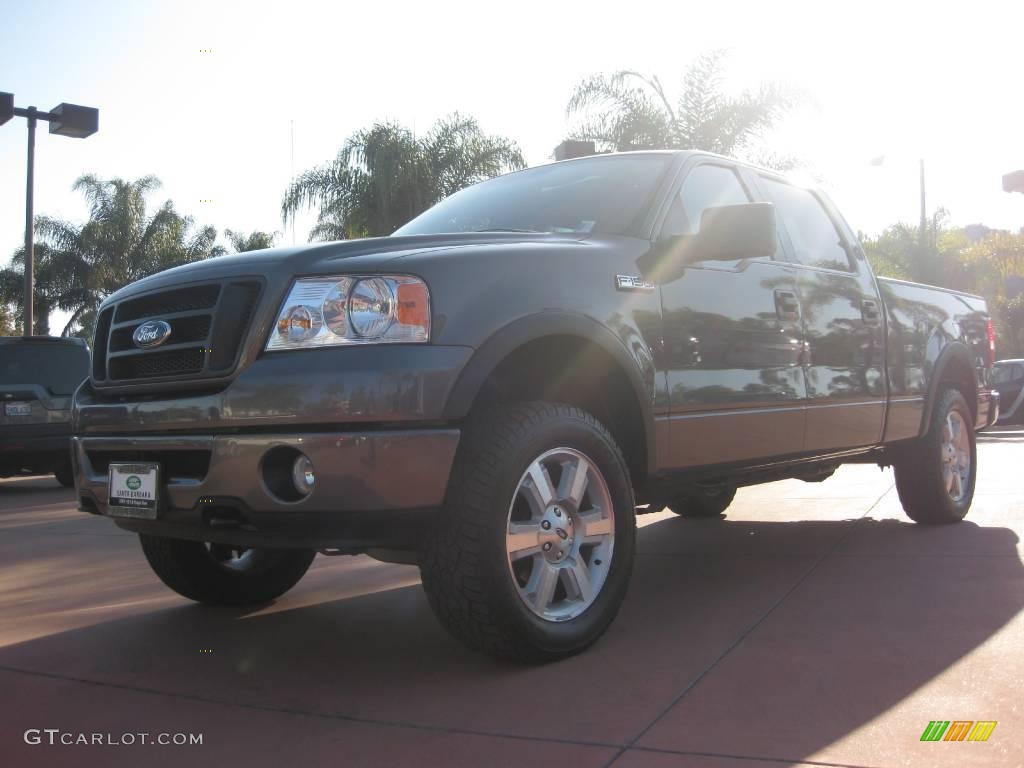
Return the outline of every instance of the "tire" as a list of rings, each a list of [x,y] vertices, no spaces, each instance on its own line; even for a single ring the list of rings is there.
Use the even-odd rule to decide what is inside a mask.
[[[54,476],[61,486],[67,488],[74,487],[74,476],[70,463],[66,463],[58,466],[53,472]]]
[[[252,606],[266,603],[284,594],[298,582],[308,569],[316,554],[314,550],[274,549],[234,549],[224,546],[140,534],[142,549],[152,569],[165,585],[184,597],[205,604],[227,606]]]
[[[671,510],[681,516],[689,518],[712,518],[721,516],[731,504],[734,499],[736,492],[736,487],[727,487],[706,491],[699,494],[680,495],[674,498],[668,505]]]
[[[968,512],[974,493],[977,466],[976,439],[970,410],[964,397],[958,390],[947,388],[940,391],[926,434],[907,448],[894,464],[897,491],[902,505],[909,518],[918,523],[933,525],[960,522]],[[969,462],[966,469],[963,465],[965,459]],[[950,429],[951,423],[953,427],[952,439]]]
[[[497,657],[547,662],[575,654],[594,643],[612,622],[627,592],[635,551],[634,496],[625,460],[607,429],[589,413],[570,405],[542,402],[499,405],[471,418],[464,430],[444,505],[423,545],[420,562],[423,585],[434,612],[449,632],[464,644]],[[575,488],[571,480],[583,465],[585,484]],[[538,490],[546,481],[549,491]]]

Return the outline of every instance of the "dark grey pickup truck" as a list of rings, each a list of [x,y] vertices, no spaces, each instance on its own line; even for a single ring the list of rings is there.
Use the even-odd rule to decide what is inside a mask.
[[[998,417],[998,399],[989,386],[995,339],[981,298],[874,276],[853,233],[826,197],[765,170],[696,152],[639,152],[580,158],[513,173],[463,189],[386,237],[246,253],[176,268],[125,287],[102,303],[91,374],[74,399],[74,458],[79,506],[140,534],[144,553],[159,577],[181,595],[210,604],[254,604],[278,597],[300,580],[317,551],[419,564],[429,601],[443,623],[459,640],[497,655],[547,660],[578,652],[596,640],[612,621],[626,593],[634,557],[635,513],[667,507],[684,516],[720,517],[739,486],[789,478],[820,482],[846,461],[894,465],[899,496],[910,518],[926,524],[959,522],[971,504],[976,474],[975,432]]]

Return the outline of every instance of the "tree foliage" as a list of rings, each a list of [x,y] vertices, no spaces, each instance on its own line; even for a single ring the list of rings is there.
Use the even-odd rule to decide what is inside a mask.
[[[9,308],[6,304],[0,303],[0,336],[5,336],[20,335],[20,327],[14,318]]]
[[[875,238],[860,237],[868,258],[877,274],[916,281],[978,294],[985,297],[998,333],[997,351],[1001,357],[1024,357],[1024,232],[1014,233],[990,229],[977,224],[957,229],[947,225],[947,214],[940,209],[926,225],[924,240],[919,227],[903,223],[892,225]]]
[[[130,182],[117,178],[107,180],[88,174],[80,177],[72,188],[82,193],[89,207],[88,220],[81,225],[46,216],[37,216],[34,223],[36,237],[34,283],[35,333],[49,334],[49,314],[54,308],[72,313],[61,334],[91,336],[97,307],[105,297],[124,285],[171,267],[223,254],[226,249],[216,244],[217,232],[212,226],[196,227],[191,217],[179,214],[169,199],[151,212],[147,208],[147,196],[159,188],[159,181],[151,175]],[[14,253],[11,266],[0,270],[0,300],[14,305],[19,313],[23,311],[24,247]]]
[[[225,238],[236,253],[265,249],[274,247],[279,234],[278,232],[253,231],[248,233],[226,229],[224,233]]]
[[[699,55],[683,75],[678,95],[672,98],[656,75],[646,75],[630,70],[594,75],[578,84],[567,105],[567,115],[583,119],[573,133],[574,138],[594,141],[600,149],[621,151],[639,148],[672,149],[699,149],[726,155],[757,154],[775,167],[792,167],[793,160],[758,153],[756,145],[762,134],[795,105],[796,95],[776,84],[768,83],[734,96],[726,95],[721,87],[725,52],[717,50]]]
[[[282,216],[285,223],[304,207],[319,207],[317,222],[310,233],[310,240],[325,240],[386,235],[445,197],[470,184],[525,165],[517,143],[503,137],[485,135],[474,119],[456,113],[437,122],[425,136],[417,137],[409,129],[394,123],[377,123],[350,136],[332,163],[303,172],[289,187],[282,202]]]

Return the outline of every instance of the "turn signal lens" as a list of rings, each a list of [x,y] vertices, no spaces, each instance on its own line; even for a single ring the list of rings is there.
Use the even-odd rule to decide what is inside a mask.
[[[988,366],[992,366],[996,360],[996,335],[993,321],[989,318],[987,328],[988,350]]]
[[[429,327],[429,298],[425,284],[420,282],[398,284],[397,297],[397,319],[400,324],[410,326]]]

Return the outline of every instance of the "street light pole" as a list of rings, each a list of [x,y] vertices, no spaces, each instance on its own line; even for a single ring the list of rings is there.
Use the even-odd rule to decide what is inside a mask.
[[[920,165],[920,239],[923,247],[927,224],[926,209],[925,186],[925,170],[924,159],[921,157],[919,161]]]
[[[23,334],[27,336],[33,335],[34,327],[33,321],[34,273],[34,172],[35,132],[37,120],[36,107],[31,106],[26,110],[28,131],[27,154],[26,213],[25,238],[24,297],[24,311]]]
[[[34,324],[33,309],[34,287],[34,174],[35,132],[38,119],[49,123],[49,133],[77,138],[85,138],[98,131],[98,109],[67,103],[61,103],[49,112],[40,111],[35,106],[16,108],[13,102],[13,94],[0,91],[0,126],[15,116],[26,118],[28,129],[27,158],[26,203],[24,290],[24,310],[23,335],[33,336]]]

